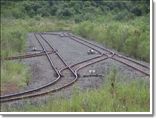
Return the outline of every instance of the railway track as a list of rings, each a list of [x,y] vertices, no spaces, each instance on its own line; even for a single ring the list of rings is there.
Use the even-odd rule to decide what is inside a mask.
[[[1,101],[3,99],[11,98],[19,96],[24,96],[26,94],[31,94],[35,92],[40,91],[43,89],[53,85],[56,83],[57,83],[58,80],[62,77],[63,77],[62,72],[68,68],[69,67],[65,67],[60,70],[59,71],[60,76],[61,74],[60,78],[56,78],[56,80],[49,83],[41,87],[31,90],[26,91],[24,92],[13,94],[2,96],[0,97]],[[76,67],[79,67],[76,65],[79,65],[90,61],[101,57],[103,56],[101,55],[99,56],[85,60],[78,63],[72,64],[74,65],[71,65],[69,66],[73,68],[74,66],[76,70]]]
[[[104,54],[101,55],[87,60],[85,60],[83,61],[75,64],[69,67],[67,64],[66,67],[58,71],[55,72],[58,72],[58,78],[54,81],[46,85],[36,89],[27,91],[20,93],[14,94],[3,96],[0,97],[2,103],[4,102],[8,102],[16,100],[20,100],[22,99],[35,97],[43,95],[48,93],[49,92],[55,92],[67,87],[74,83],[77,79],[78,77],[79,76],[75,75],[75,78],[71,81],[68,83],[62,82],[61,85],[58,86],[58,88],[56,88],[50,91],[47,91],[47,88],[46,90],[41,92],[41,89],[44,89],[54,84],[62,78],[64,76],[61,76],[61,72],[68,68],[69,68],[73,67],[75,71],[75,72],[72,73],[77,74],[77,70],[80,70],[82,68],[97,62],[101,61],[105,59],[107,59],[107,57],[104,58]],[[52,68],[54,68],[54,64],[52,62]],[[44,52],[45,50],[44,46],[43,48],[42,46],[43,50]],[[51,60],[49,56],[47,56],[49,60]],[[38,39],[36,35],[34,36]],[[40,39],[39,42],[41,45]],[[35,94],[31,94],[33,93],[35,92]],[[40,36],[44,39],[41,35]],[[50,47],[52,47],[51,45]],[[61,59],[61,56],[60,57]],[[80,68],[77,68],[78,67]],[[72,72],[72,69],[71,70]],[[39,93],[36,93],[37,92]]]
[[[65,35],[65,33],[63,34],[67,37],[68,37],[73,40],[84,45],[89,47],[102,54],[104,53],[104,52],[100,51],[101,50],[105,51],[105,52],[105,54],[108,53],[108,57],[112,58],[114,60],[119,62],[132,68],[137,71],[139,71],[139,72],[148,76],[150,75],[150,70],[149,66],[145,65],[134,60],[127,57],[114,52],[106,48],[104,48],[95,44],[85,40],[81,38],[71,34],[67,33],[69,35]]]
[[[118,55],[114,55],[112,58],[112,59],[117,61],[128,66],[137,71],[141,72],[141,73],[146,75],[149,76],[150,75],[149,72],[149,68],[145,67],[146,66],[141,65],[138,63],[132,62],[131,64],[130,61],[128,59],[121,57]]]
[[[38,34],[34,34],[36,38],[41,46],[43,50],[43,52],[42,53],[47,56],[48,61],[49,61],[51,66],[54,71],[55,69],[56,74],[58,77],[53,81],[45,85],[35,89],[26,91],[24,92],[13,94],[2,96],[0,98],[0,102],[3,103],[13,101],[26,99],[30,98],[37,97],[45,95],[59,91],[68,87],[75,83],[78,79],[79,78],[78,75],[79,70],[93,64],[107,59],[110,58],[121,63],[126,65],[148,76],[149,76],[149,67],[125,56],[121,55],[110,50],[94,44],[81,38],[68,33],[58,34],[57,33],[53,34],[51,32],[51,35],[58,35],[61,37],[68,37],[73,40],[92,49],[94,49],[98,54],[99,52],[99,56],[89,59],[85,60],[75,64],[71,65],[66,64],[66,63],[62,57],[58,52],[54,52],[55,54],[65,66],[58,70],[52,61],[51,56],[48,54],[52,54],[50,52],[46,52],[46,50],[41,41],[37,36],[37,35],[41,37],[44,42],[53,50],[51,51],[55,51],[54,47],[42,36],[43,34],[46,35],[46,33],[40,33]],[[68,76],[63,73],[66,71],[68,70],[72,73],[67,73],[73,75]],[[64,79],[67,78],[66,80]]]
[[[42,51],[38,53],[33,53],[21,55],[10,57],[8,57],[0,58],[0,60],[13,60],[22,59],[29,58],[42,56],[47,54]],[[54,51],[47,51],[48,54],[50,54],[54,53]]]
[[[0,97],[1,100],[8,98],[17,97],[17,96],[21,96],[36,92],[37,91],[39,91],[45,88],[50,86],[51,85],[56,83],[61,77],[59,70],[57,70],[51,58],[51,56],[49,56],[49,55],[46,51],[45,47],[43,46],[41,40],[37,37],[36,33],[35,35],[34,33],[35,37],[39,43],[42,48],[44,53],[45,53],[50,64],[52,69],[56,72],[56,74],[58,77],[53,81],[45,85],[35,89],[22,92],[14,94],[7,95],[3,96]],[[59,56],[59,58],[64,65],[64,67],[67,66],[69,68],[68,66],[58,53],[54,53],[58,56]],[[50,48],[54,51],[55,51],[53,48],[53,47]],[[74,73],[73,70],[72,72]],[[44,38],[43,40],[45,40]]]
[[[66,88],[70,86],[76,82],[78,78],[79,77],[75,77],[73,80],[57,88],[54,88],[50,90],[39,92],[35,94],[30,94],[19,96],[13,97],[2,99],[1,100],[0,99],[1,103],[5,103],[7,102],[21,100],[31,98],[42,96],[56,92]],[[105,56],[101,56],[99,57],[92,59],[94,60],[89,60],[88,63],[86,61],[82,61],[85,63],[81,64],[83,63],[78,64],[74,64],[74,65],[70,67],[74,67],[76,75],[77,73],[77,72],[83,68],[84,68],[95,63],[97,63],[101,61],[103,61],[109,58]],[[68,68],[69,67],[65,67],[64,70]]]

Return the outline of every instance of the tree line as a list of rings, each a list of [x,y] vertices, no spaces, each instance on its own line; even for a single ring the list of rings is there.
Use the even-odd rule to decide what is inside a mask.
[[[7,0],[5,1],[1,1],[1,11],[2,15],[16,17],[14,18],[19,18],[32,17],[37,16],[37,15],[42,17],[55,16],[59,18],[66,19],[73,19],[77,22],[81,22],[83,20],[88,20],[93,18],[93,16],[101,15],[105,15],[109,13],[115,15],[115,19],[118,20],[123,20],[127,18],[128,17],[141,16],[149,13],[149,1],[147,0],[140,0],[136,1],[132,0],[124,1],[117,0],[119,1],[101,0],[93,0],[87,1],[81,0],[77,1],[69,0],[63,0],[59,1],[53,0],[39,0],[41,1],[35,0],[23,0],[19,1],[15,0],[9,1],[11,0]]]

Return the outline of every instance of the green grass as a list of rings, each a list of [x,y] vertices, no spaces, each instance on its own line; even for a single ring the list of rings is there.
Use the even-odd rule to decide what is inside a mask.
[[[119,5],[115,3],[110,2],[106,4],[106,2],[99,3],[89,2],[89,1],[81,3],[81,2],[76,3],[70,2],[56,3],[58,2],[52,4],[48,1],[42,2],[31,2],[27,1],[19,2],[4,2],[3,0],[1,11],[2,15],[1,20],[1,58],[11,56],[13,56],[25,53],[26,48],[26,44],[27,34],[30,32],[37,32],[56,31],[69,30],[90,40],[93,40],[100,43],[108,48],[112,48],[127,55],[137,59],[142,60],[149,62],[149,53],[150,49],[149,44],[150,43],[149,38],[150,33],[149,24],[149,4],[143,3],[126,2],[126,4],[120,3]],[[149,99],[148,88],[143,81],[132,81],[127,84],[122,84],[113,80],[116,78],[114,73],[111,73],[109,77],[110,81],[108,81],[109,84],[105,83],[103,88],[97,90],[89,91],[82,93],[81,92],[74,94],[70,100],[64,99],[58,99],[54,101],[50,101],[45,105],[41,105],[37,107],[29,105],[17,111],[87,111],[149,111]],[[19,88],[25,87],[27,83],[31,78],[29,72],[29,68],[18,60],[16,61],[1,61],[1,91],[5,90],[5,84],[15,84]],[[117,6],[113,10],[109,10],[110,6],[111,8],[115,5]],[[142,12],[141,16],[136,14],[140,11]],[[109,87],[111,84],[117,84],[113,87]],[[18,110],[11,107],[11,111]],[[130,9],[130,12],[125,8]],[[124,9],[118,9],[122,7]],[[142,85],[139,84],[142,82]],[[127,79],[128,77],[124,77]]]
[[[99,17],[93,21],[86,21],[76,25],[73,30],[76,33],[82,36],[91,40],[94,40],[104,45],[109,48],[113,48],[113,49],[123,53],[136,59],[144,60],[145,61],[149,62],[150,48],[149,45],[149,16],[147,16],[137,17],[136,19],[122,22],[113,20],[110,16],[105,16],[110,18],[106,19],[103,17]],[[101,19],[104,18],[103,20]]]
[[[8,19],[4,18],[3,20],[2,18],[2,29],[1,36],[2,34],[1,43],[1,57],[4,57],[14,55],[18,53],[20,53],[24,52],[26,45],[25,47],[27,36],[27,34],[30,32],[38,32],[53,31],[68,30],[72,29],[73,23],[71,23],[67,21],[58,20],[54,18],[53,17],[51,21],[51,18],[47,19],[49,18],[42,19],[44,18],[36,19],[37,18],[22,19]]]
[[[3,111],[14,111],[45,112],[149,112],[150,107],[150,103],[149,85],[148,81],[141,78],[137,79],[137,78],[130,80],[128,80],[128,77],[120,75],[117,71],[113,70],[109,74],[105,80],[104,78],[104,83],[102,87],[98,89],[91,89],[82,92],[78,90],[80,89],[74,88],[71,98],[67,98],[63,97],[64,98],[55,97],[52,99],[50,99],[43,104],[43,103],[32,104],[28,102],[23,105],[20,107],[11,107],[7,108],[7,107],[3,108],[2,107]]]
[[[2,92],[6,90],[8,90],[6,89],[11,87],[5,87],[9,84],[15,84],[16,86],[15,88],[19,89],[20,88],[26,86],[30,79],[29,74],[28,76],[29,70],[29,68],[25,66],[25,65],[18,62],[10,61],[3,61],[1,64],[1,90]]]
[[[1,42],[1,57],[13,56],[16,55],[21,54],[25,52],[27,35],[30,32],[39,32],[52,31],[71,30],[72,32],[80,35],[91,40],[94,40],[100,43],[101,43],[107,47],[112,48],[116,50],[124,53],[137,59],[146,60],[144,61],[149,61],[149,28],[148,19],[145,17],[139,17],[133,20],[122,22],[112,20],[111,21],[112,17],[109,17],[103,20],[104,19],[100,17],[96,18],[99,20],[92,21],[88,21],[82,22],[77,24],[72,21],[64,20],[59,20],[55,17],[43,18],[39,16],[38,16],[34,18],[22,19],[12,19],[2,18]],[[19,88],[26,85],[29,79],[30,75],[28,72],[29,68],[26,66],[17,61],[18,62],[10,62],[6,61],[6,62],[2,61],[1,72],[2,78],[1,76],[1,81],[2,85],[8,83],[15,83]]]
[[[73,27],[73,23],[66,21],[58,20],[54,18],[46,18],[36,17],[38,18],[20,19],[10,19],[4,18],[0,19],[2,20],[1,26],[2,24],[1,37],[1,57],[3,60],[3,57],[14,56],[25,53],[26,47],[26,42],[27,36],[29,32],[38,32],[53,31],[68,30],[73,29],[70,27]],[[20,61],[14,62],[2,61],[1,72],[1,82],[2,86],[1,88],[2,92],[4,89],[3,89],[6,83],[10,83],[11,84],[13,83],[17,85],[17,87],[26,86],[27,82],[27,80],[31,80],[26,78],[30,77],[30,75],[28,72],[29,68],[26,66],[20,63]]]

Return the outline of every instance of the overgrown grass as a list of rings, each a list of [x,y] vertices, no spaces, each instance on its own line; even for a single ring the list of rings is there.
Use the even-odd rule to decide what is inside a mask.
[[[104,85],[99,89],[85,90],[87,91],[82,92],[74,88],[74,90],[70,99],[64,98],[57,98],[51,99],[45,103],[44,104],[40,103],[34,105],[30,103],[29,102],[20,107],[15,108],[17,107],[8,108],[6,107],[2,110],[7,111],[19,111],[40,112],[148,112],[150,108],[150,101],[149,86],[149,82],[145,80],[136,78],[130,81],[126,81],[127,79],[128,78],[118,74],[117,71],[114,70],[110,72],[110,73],[107,77],[104,82]]]
[[[42,18],[39,16],[36,17],[31,19],[32,18],[26,19],[14,19],[2,18],[1,21],[2,30],[1,31],[1,57],[3,60],[3,57],[14,56],[24,53],[26,48],[27,34],[30,32],[40,32],[51,31],[70,30],[73,25],[73,23],[66,21],[58,20],[54,18]],[[2,70],[1,73],[2,77],[1,78],[1,84],[10,83],[14,83],[19,87],[20,84],[25,84],[24,86],[26,85],[26,81],[28,77],[27,75],[26,77],[26,66],[18,63],[10,62],[3,62],[2,60],[1,65],[2,63],[1,70]],[[3,90],[3,86],[2,85],[2,90]],[[20,69],[20,73],[19,71],[18,69]]]
[[[11,20],[7,19],[2,19],[2,29],[1,36],[2,34],[1,43],[1,55],[2,57],[7,56],[14,55],[17,53],[21,53],[24,51],[27,37],[27,34],[30,32],[40,32],[51,31],[68,30],[73,29],[70,27],[73,27],[73,23],[66,21],[58,20],[54,18],[46,18],[36,17],[38,18],[20,19],[15,19]]]
[[[25,52],[27,35],[30,32],[38,32],[53,31],[70,30],[74,33],[78,34],[89,39],[94,40],[101,43],[110,48],[112,48],[118,51],[123,52],[128,55],[142,60],[149,61],[149,25],[148,21],[150,21],[145,17],[140,17],[136,19],[126,22],[122,22],[111,20],[112,16],[109,17],[103,20],[104,17],[100,17],[96,18],[99,20],[89,21],[87,21],[76,24],[72,21],[58,20],[58,19],[54,17],[46,18],[42,18],[41,16],[37,16],[33,18],[23,19],[12,19],[2,18],[1,43],[1,55],[2,59],[4,57],[16,55],[20,53],[20,54]],[[25,66],[17,63],[12,62],[11,65],[9,66],[10,63],[6,62],[2,62],[1,72],[2,86],[4,82],[6,82],[10,83],[15,82],[18,84],[26,84],[26,78],[29,76],[26,76],[26,72]],[[21,73],[17,73],[16,69],[20,69]],[[15,77],[17,77],[16,81],[10,79],[15,79]],[[14,72],[13,66],[14,67],[16,67]],[[20,76],[21,80],[18,80]]]
[[[101,3],[92,1],[74,3],[73,2],[61,2],[57,3],[57,1],[52,4],[52,3],[48,1],[34,2],[30,1],[16,2],[8,2],[2,1],[2,7],[1,11],[2,15],[1,20],[1,58],[21,54],[25,52],[27,35],[30,32],[40,32],[53,31],[70,30],[77,34],[78,34],[91,40],[94,40],[101,43],[107,47],[112,48],[116,50],[124,53],[137,59],[148,61],[149,63],[149,4],[143,3],[129,3],[129,2],[117,4],[117,2],[113,3],[109,2],[107,5],[105,1]],[[119,86],[115,89],[120,93],[115,93],[112,86],[112,88],[105,85],[102,89],[75,94],[70,100],[64,99],[66,100],[52,101],[48,102],[48,107],[47,105],[39,106],[39,109],[30,105],[25,107],[24,110],[32,109],[32,111],[91,111],[148,111],[148,101],[147,87],[143,88],[140,87],[138,82],[131,82],[130,84],[126,84],[130,89],[123,84],[115,84]],[[7,61],[1,61],[1,89],[4,90],[5,84],[14,83],[19,87],[26,86],[29,79],[28,67],[27,67],[19,62]],[[112,89],[115,95],[115,96],[108,91]],[[123,108],[116,106],[120,104],[125,106]],[[126,103],[126,100],[130,100],[131,102]],[[137,86],[141,88],[137,91]],[[142,94],[136,96],[135,93]],[[144,93],[147,97],[142,97]],[[129,96],[135,96],[134,99]],[[112,6],[114,9],[109,10]],[[145,83],[141,85],[144,87]],[[129,8],[131,10],[125,10]],[[114,83],[113,79],[111,83]],[[130,91],[134,87],[132,92]],[[129,92],[127,97],[127,92]],[[146,103],[143,100],[145,99]],[[133,102],[133,105],[130,104]],[[118,7],[114,7],[115,5]],[[99,103],[98,98],[100,101]]]
[[[10,19],[4,18],[0,19],[2,20],[1,26],[2,24],[1,37],[1,57],[3,60],[3,57],[14,56],[24,53],[26,48],[27,34],[30,32],[38,32],[53,31],[68,30],[73,29],[70,27],[73,27],[73,23],[66,21],[58,20],[54,18],[41,18],[39,15],[38,17],[26,19]],[[2,74],[1,81],[2,79],[1,83],[3,86],[1,87],[2,91],[3,91],[5,84],[8,83],[12,84],[13,83],[17,85],[17,87],[26,86],[27,79],[29,74],[25,65],[19,64],[19,62],[9,62],[5,61],[4,63],[2,60],[1,65],[1,76]]]
[[[95,19],[94,21],[86,21],[76,25],[76,28],[75,26],[74,31],[78,34],[91,40],[94,40],[101,43],[107,47],[110,48],[112,48],[120,52],[122,52],[129,56],[133,57],[137,59],[144,60],[148,62],[149,62],[150,48],[149,45],[150,41],[149,40],[149,16],[147,16],[139,17],[133,20],[120,22],[118,21],[114,21],[110,16],[106,16],[109,17],[103,20],[100,18],[102,17],[98,18],[97,17],[98,21]]]
[[[16,89],[18,89],[24,86],[26,86],[30,78],[28,74],[29,72],[28,66],[27,68],[25,65],[18,62],[10,61],[3,61],[1,64],[1,85],[0,89],[1,87],[1,92],[5,92],[6,91],[10,88],[12,87],[7,87],[10,85],[15,86]]]

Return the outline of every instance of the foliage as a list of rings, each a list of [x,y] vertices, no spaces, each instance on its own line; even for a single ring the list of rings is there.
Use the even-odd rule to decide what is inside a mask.
[[[59,21],[56,19],[54,17],[52,21],[49,17],[49,19],[44,19],[40,16],[36,16],[35,18],[31,19],[30,18],[23,20],[25,19],[16,19],[12,20],[4,18],[3,20],[2,18],[2,28],[1,35],[2,33],[1,44],[1,57],[5,57],[13,55],[16,55],[20,53],[23,53],[25,49],[25,47],[27,35],[28,32],[43,32],[48,31],[65,30],[70,30],[73,25],[74,24],[61,20]]]
[[[106,20],[98,22],[99,20],[96,23],[96,20],[92,21],[86,21],[76,25],[76,27],[74,27],[74,32],[86,38],[93,40],[95,40],[101,43],[109,48],[112,48],[118,51],[123,52],[127,55],[131,56],[137,59],[144,60],[149,62],[149,21],[147,16],[142,16],[144,17],[139,17],[135,19],[128,22],[122,22],[111,20]]]
[[[26,32],[36,31],[59,30],[72,30],[78,34],[82,36],[102,43],[108,47],[124,53],[135,58],[143,60],[149,62],[149,3],[147,0],[137,1],[129,0],[126,2],[122,1],[112,2],[108,2],[103,0],[95,1],[96,0],[88,1],[56,1],[50,0],[46,1],[42,0],[37,2],[28,0],[26,1],[17,1],[11,0],[13,1],[1,1],[2,6],[1,10],[2,18],[5,18],[4,20],[13,19],[11,24],[17,24],[18,27],[14,28],[9,31],[6,30],[11,26],[4,26],[5,23],[8,24],[11,22],[11,20],[9,20],[9,23],[4,22],[4,25],[2,20],[2,35],[7,38],[2,39],[2,49],[8,49],[6,50],[2,50],[2,56],[6,56],[10,55],[9,51],[14,52],[22,52],[24,48]],[[73,22],[78,23],[76,28]],[[13,40],[10,40],[12,37],[13,34]],[[11,25],[12,28],[15,25]]]
[[[52,19],[43,19],[42,17],[38,16],[35,17],[37,18],[30,19],[30,18],[25,20],[23,19],[17,19],[11,20],[7,18],[2,19],[2,27],[1,36],[2,34],[1,43],[1,58],[3,59],[4,57],[13,56],[19,55],[24,53],[26,49],[26,45],[27,33],[30,32],[40,32],[62,30],[70,30],[73,25],[73,24],[63,21],[60,20],[60,21],[53,19],[53,23],[51,20]],[[3,61],[1,63],[1,82],[2,86],[1,89],[5,90],[5,84],[12,84],[12,83],[16,84],[18,88],[20,88],[26,86],[28,81],[30,78],[30,74],[27,66],[24,65],[19,62],[15,62]]]
[[[139,1],[128,0],[127,2],[122,1],[112,2],[108,2],[104,0],[98,0],[100,1],[95,0],[87,1],[60,1],[52,0],[44,1],[46,0],[37,1],[33,1],[29,0],[25,1],[15,1],[11,0],[13,1],[1,1],[2,5],[2,16],[10,16],[10,15],[15,18],[32,17],[37,16],[35,15],[40,15],[43,17],[52,16],[56,16],[60,18],[75,18],[78,16],[80,16],[79,20],[80,19],[85,20],[94,19],[92,18],[98,15],[105,15],[109,12],[113,12],[113,13],[117,14],[117,11],[127,11],[120,13],[117,17],[117,19],[126,19],[125,17],[128,16],[130,16],[130,14],[134,14],[136,16],[141,16],[149,13],[149,3],[147,0]]]

